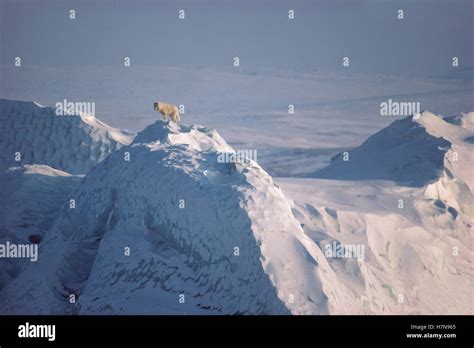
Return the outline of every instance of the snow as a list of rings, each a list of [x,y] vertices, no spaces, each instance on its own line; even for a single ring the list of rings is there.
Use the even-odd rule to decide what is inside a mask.
[[[324,258],[319,265],[324,294],[328,297],[328,306],[330,314],[472,314],[472,290],[471,277],[472,240],[473,196],[467,191],[461,191],[466,200],[459,200],[455,209],[452,202],[425,195],[425,188],[397,186],[387,181],[366,182],[362,181],[345,181],[318,179],[281,178],[276,180],[286,196],[294,202],[293,212],[303,227],[305,233],[315,246],[324,250],[324,246],[335,241],[344,244],[359,244],[364,246],[365,255],[362,262],[352,258]],[[404,209],[398,209],[398,199],[404,199]],[[458,255],[454,255],[454,248],[458,249]],[[398,302],[401,294],[403,302]]]
[[[113,128],[88,115],[58,116],[53,108],[46,107],[36,102],[28,102],[0,99],[0,242],[11,241],[17,243],[30,243],[32,238],[42,240],[68,200],[68,196],[77,186],[82,174],[87,173],[92,167],[118,148],[132,141],[135,134]],[[18,259],[6,259],[0,261],[0,288],[23,271],[26,262]],[[18,151],[21,157],[19,161],[14,160]]]
[[[74,195],[77,202],[76,209],[65,209],[42,244],[40,261],[32,265],[4,289],[0,306],[5,313],[85,313],[104,314],[133,313],[283,314],[291,312],[297,314],[328,313],[318,274],[317,250],[306,250],[308,241],[281,190],[274,185],[270,176],[256,163],[218,163],[217,154],[233,150],[215,130],[199,126],[189,126],[157,121],[140,133],[130,145],[113,153],[89,172]],[[78,304],[72,307],[67,301],[68,293],[80,294]],[[185,295],[185,304],[178,302],[180,293]],[[124,247],[130,247],[130,256],[124,256]],[[123,160],[126,152],[130,152],[130,162]],[[239,247],[239,256],[234,255],[235,247]],[[182,198],[185,209],[178,207]]]
[[[8,241],[15,243],[30,243],[32,238],[42,240],[54,221],[60,214],[61,209],[68,199],[69,193],[75,189],[79,183],[81,177],[63,172],[44,165],[26,165],[19,167],[13,167],[0,173],[0,243],[2,244]],[[26,265],[21,259],[0,259],[0,290],[8,282],[19,274]]]
[[[74,115],[62,116],[56,115],[54,108],[42,106],[35,102],[25,102],[0,99],[0,169],[29,164],[44,164],[56,169],[65,171],[72,174],[85,174],[97,163],[101,161],[109,154],[124,144],[130,144],[135,134],[126,131],[122,131],[108,126],[95,118],[85,115]],[[15,160],[17,151],[22,156],[20,161]]]
[[[0,200],[1,240],[23,241],[32,233],[41,232],[40,255],[37,263],[11,262],[1,278],[0,312],[8,314],[395,314],[472,314],[471,256],[474,203],[472,192],[472,113],[445,118],[424,111],[420,116],[398,120],[369,138],[359,147],[349,151],[350,161],[342,163],[339,155],[317,175],[328,178],[273,178],[257,163],[220,163],[218,155],[235,151],[214,128],[157,121],[136,135],[111,128],[94,118],[79,116],[65,120],[75,120],[103,150],[100,157],[80,156],[74,161],[62,161],[60,151],[75,154],[78,143],[69,141],[78,128],[59,132],[53,141],[30,145],[33,159],[41,158],[42,146],[51,146],[57,155],[52,165],[26,165],[5,169],[1,175],[2,194]],[[40,117],[57,118],[48,107],[43,115],[36,104],[19,102],[8,107],[9,120],[19,115],[14,130],[27,128],[29,112]],[[325,252],[326,246],[334,243],[364,246],[362,258],[330,258]],[[72,198],[77,203],[74,209],[65,203]],[[25,231],[18,226],[26,221],[30,224]],[[71,293],[77,297],[77,303],[69,303]]]
[[[474,146],[468,139],[473,136],[473,112],[445,118],[424,111],[418,116],[396,121],[369,138],[359,147],[349,151],[349,161],[343,162],[341,154],[334,157],[330,165],[314,174],[321,179],[278,179],[277,183],[292,201],[294,213],[313,243],[322,249],[332,242],[364,245],[365,255],[363,262],[350,259],[328,259],[320,264],[324,292],[328,297],[328,306],[332,314],[472,314],[472,236],[474,217],[473,174]]]
[[[473,146],[467,139],[474,135],[472,113],[458,116],[462,124],[470,125],[470,129],[450,123],[441,117],[428,112],[423,112],[417,117],[411,116],[396,121],[367,139],[363,144],[354,149],[347,151],[348,159],[344,161],[344,153],[340,153],[332,158],[330,165],[312,174],[312,177],[339,179],[346,180],[390,180],[403,185],[416,186],[422,186],[439,178],[446,172],[453,174],[466,182],[469,187],[473,188],[472,164],[474,159],[472,150]]]

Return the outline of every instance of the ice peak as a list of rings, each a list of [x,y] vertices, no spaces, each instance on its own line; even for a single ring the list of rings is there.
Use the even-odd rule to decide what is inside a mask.
[[[42,164],[74,174],[83,174],[88,172],[92,167],[118,148],[131,142],[135,134],[117,129],[111,127],[93,117],[86,117],[82,115],[57,115],[55,108],[45,107],[35,102],[30,102],[0,99],[0,168],[30,164]],[[11,130],[22,130],[15,132]]]
[[[160,120],[147,127],[137,135],[132,145],[141,144],[157,144],[174,146],[181,145],[187,146],[191,149],[199,151],[232,152],[233,150],[217,132],[215,129],[211,129],[200,125],[189,125],[179,124],[169,121],[162,121]]]
[[[328,167],[322,169],[314,174],[315,177],[349,180],[390,180],[410,186],[420,186],[439,178],[448,164],[452,148],[456,147],[458,153],[473,146],[469,143],[473,133],[461,126],[467,116],[463,115],[450,120],[426,111],[419,114],[395,121],[385,128],[371,136],[360,146],[347,152],[345,156],[339,154],[334,157]]]

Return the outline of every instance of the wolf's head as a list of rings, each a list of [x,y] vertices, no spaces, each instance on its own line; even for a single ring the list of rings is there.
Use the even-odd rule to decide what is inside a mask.
[[[157,111],[159,110],[159,103],[158,102],[154,102],[154,110]]]

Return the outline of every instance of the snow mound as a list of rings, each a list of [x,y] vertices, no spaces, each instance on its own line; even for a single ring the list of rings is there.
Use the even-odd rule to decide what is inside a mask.
[[[77,203],[75,210],[66,207],[41,245],[40,259],[4,288],[0,296],[0,312],[5,313],[71,313],[116,314],[120,313],[205,314],[283,314],[287,313],[312,314],[328,313],[327,303],[318,272],[318,263],[323,257],[321,252],[304,233],[291,211],[291,207],[279,188],[273,184],[271,177],[254,161],[246,163],[219,163],[219,153],[234,151],[216,131],[199,126],[188,126],[158,121],[138,134],[133,142],[113,153],[89,172],[73,197]],[[78,297],[76,304],[69,303],[71,293]]]
[[[474,186],[472,173],[469,168],[473,162],[473,143],[469,141],[474,135],[472,117],[473,113],[459,115],[453,118],[443,118],[428,112],[424,112],[416,117],[412,116],[396,121],[367,139],[362,145],[348,152],[348,157],[341,153],[333,157],[329,166],[314,173],[313,177],[330,179],[347,180],[390,180],[403,185],[419,187],[438,179],[445,174],[458,177],[464,181],[472,190]]]
[[[54,221],[60,214],[61,209],[66,203],[69,195],[77,186],[81,178],[43,165],[27,165],[19,167],[13,167],[0,173],[0,244],[8,242],[20,244],[39,243],[43,240],[45,234],[51,227]],[[12,258],[1,258],[0,263],[0,289],[8,282],[19,274],[25,264],[24,260]]]
[[[57,116],[54,108],[45,107],[35,102],[28,102],[0,99],[0,169],[29,164],[42,164],[74,174],[86,173],[97,163],[101,161],[112,152],[133,140],[134,134],[126,131],[115,129],[88,115]],[[21,154],[21,158],[16,158],[17,153]]]
[[[357,245],[365,250],[363,261],[352,258],[330,257],[319,263],[324,292],[328,298],[328,306],[333,314],[472,314],[472,234],[474,211],[474,178],[473,174],[474,156],[472,113],[444,118],[425,111],[420,115],[397,121],[370,137],[359,147],[349,152],[349,161],[344,161],[343,154],[337,155],[328,167],[316,173],[316,177],[332,179],[282,179],[278,182],[293,201],[293,213],[315,245],[323,250],[335,243],[339,245]]]
[[[323,291],[328,296],[328,306],[331,314],[443,314],[468,315],[473,313],[472,302],[472,218],[474,214],[474,199],[467,188],[450,179],[443,178],[425,187],[401,187],[387,181],[375,182],[291,178],[276,180],[286,195],[293,200],[293,211],[308,237],[325,252],[326,258],[319,263]],[[332,257],[326,254],[326,248],[334,243],[341,245],[355,245],[364,250],[362,260],[351,257]],[[403,207],[399,206],[402,199]]]

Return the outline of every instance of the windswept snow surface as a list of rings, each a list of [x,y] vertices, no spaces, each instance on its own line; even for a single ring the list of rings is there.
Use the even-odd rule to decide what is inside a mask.
[[[27,164],[44,164],[56,169],[73,174],[85,174],[97,163],[124,144],[129,144],[133,139],[134,134],[109,127],[92,116],[84,114],[80,115],[68,115],[62,116],[56,115],[54,108],[45,107],[35,102],[26,102],[0,99],[0,169]],[[21,156],[16,159],[17,153]]]
[[[61,208],[67,203],[69,193],[76,188],[81,178],[43,165],[26,165],[19,167],[12,167],[0,173],[0,244],[8,242],[19,244],[40,243],[56,218],[60,215]],[[0,258],[0,289],[13,278],[17,276],[27,264],[26,260],[15,258]]]
[[[41,241],[59,214],[61,209],[70,199],[69,195],[77,186],[81,178],[80,174],[85,174],[97,163],[101,161],[112,152],[133,140],[134,134],[110,127],[91,116],[86,114],[65,116],[56,115],[55,109],[43,106],[36,102],[28,102],[0,99],[0,243],[12,243],[21,244]],[[0,258],[0,288],[21,272],[26,264],[22,258]]]
[[[363,245],[365,250],[363,259],[327,257],[320,265],[324,292],[328,297],[328,307],[331,313],[420,314],[474,314],[472,272],[474,208],[473,184],[474,168],[474,145],[471,140],[474,134],[473,113],[444,118],[425,111],[420,117],[410,117],[396,122],[371,137],[359,147],[349,152],[349,161],[344,162],[341,155],[336,156],[330,166],[318,172],[317,176],[333,179],[284,179],[276,180],[293,203],[293,212],[314,244],[323,250],[332,243],[340,245]]]
[[[274,185],[270,176],[256,163],[219,163],[218,154],[234,151],[216,131],[199,126],[188,126],[158,121],[141,132],[130,145],[116,151],[90,171],[74,195],[78,206],[74,210],[66,207],[41,246],[41,258],[6,287],[0,297],[0,310],[4,313],[81,313],[108,314],[131,313],[286,314],[329,313],[318,271],[318,261],[323,255],[304,234],[281,190]],[[77,294],[79,298],[76,306],[69,303],[69,294]],[[125,254],[128,247],[131,255]]]
[[[425,194],[425,188],[401,187],[386,181],[371,182],[289,178],[275,180],[293,204],[293,212],[302,225],[306,235],[324,252],[333,243],[340,245],[362,245],[364,249],[364,259],[337,257],[326,257],[319,265],[323,290],[328,299],[328,307],[331,314],[474,314],[472,302],[473,285],[472,257],[473,253],[472,232],[474,209],[473,197],[467,192],[462,193],[464,197],[455,203],[462,208],[453,208],[454,203],[441,199],[435,199]],[[399,199],[403,199],[403,208],[399,208]]]
[[[473,190],[474,180],[473,170],[474,156],[472,139],[474,135],[474,113],[462,114],[456,117],[443,118],[428,112],[424,112],[418,115],[408,117],[396,121],[367,139],[361,146],[347,152],[346,159],[343,152],[333,157],[329,166],[314,173],[311,177],[346,180],[391,180],[402,185],[421,186],[435,180],[443,175],[460,178]]]

